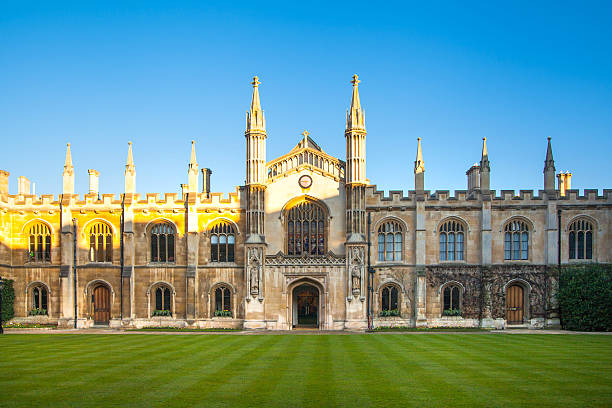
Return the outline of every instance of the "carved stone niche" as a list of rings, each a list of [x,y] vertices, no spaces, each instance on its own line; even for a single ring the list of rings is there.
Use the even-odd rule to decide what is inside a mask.
[[[347,246],[347,255],[346,259],[347,275],[347,300],[350,301],[354,298],[360,297],[365,299],[365,290],[364,286],[365,278],[365,246]]]
[[[253,298],[258,297],[263,300],[261,288],[263,269],[263,248],[258,246],[256,247],[248,247],[246,250],[247,254],[246,255],[247,262],[246,263],[246,273],[248,292]]]

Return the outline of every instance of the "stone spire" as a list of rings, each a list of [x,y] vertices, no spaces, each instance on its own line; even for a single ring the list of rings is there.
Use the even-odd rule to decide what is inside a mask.
[[[548,137],[548,143],[545,162],[544,171],[543,169],[544,177],[544,191],[555,191],[555,168],[552,150],[551,141],[551,137]]]
[[[353,85],[353,89],[351,101],[351,105],[347,113],[347,117],[346,130],[365,130],[365,115],[360,103],[358,85],[361,81],[358,80],[358,75],[354,74],[351,82]]]
[[[421,138],[417,138],[418,142],[416,159],[414,163],[415,185],[415,191],[418,193],[422,193],[424,190],[424,175],[425,169],[421,146]]]
[[[253,87],[253,92],[251,106],[249,111],[247,111],[247,116],[246,131],[258,130],[259,131],[265,132],[265,119],[264,112],[261,107],[260,99],[259,94],[258,87],[260,83],[257,76],[255,76],[252,83]]]
[[[190,161],[188,167],[188,183],[189,193],[198,193],[198,164],[196,160],[195,146],[195,142],[196,141],[192,140],[191,152]]]
[[[484,137],[483,140],[482,154],[480,164],[480,188],[482,192],[486,194],[490,189],[490,165],[489,161],[488,156],[486,141],[486,137]]]
[[[62,189],[63,194],[74,194],[74,168],[72,162],[70,144],[69,142],[67,145],[66,157],[63,174],[63,191]]]
[[[127,143],[129,144],[128,151],[127,160],[125,172],[125,193],[130,194],[134,194],[135,192],[136,175],[135,166],[133,158],[132,145],[131,141]]]

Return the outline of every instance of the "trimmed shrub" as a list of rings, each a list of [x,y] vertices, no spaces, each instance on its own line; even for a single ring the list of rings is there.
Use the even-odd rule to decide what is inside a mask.
[[[586,331],[612,331],[612,265],[588,264],[586,265],[579,265],[563,268],[560,274],[559,291],[558,296],[562,327],[567,330]]]
[[[13,284],[13,280],[2,279],[2,322],[6,322],[10,320],[14,317],[14,301],[15,297]]]

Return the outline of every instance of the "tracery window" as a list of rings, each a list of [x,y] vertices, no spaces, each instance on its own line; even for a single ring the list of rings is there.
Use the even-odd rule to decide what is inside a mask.
[[[211,262],[233,262],[235,259],[235,232],[233,226],[225,221],[217,224],[212,228],[210,240],[211,244]]]
[[[504,260],[527,260],[529,253],[529,229],[527,223],[521,220],[513,220],[506,224],[504,229],[505,233],[504,242]]]
[[[99,222],[92,225],[89,230],[89,235],[90,253],[89,258],[90,262],[112,262],[113,238],[111,227],[107,224],[102,222]]]
[[[584,219],[580,219],[573,222],[569,227],[569,259],[593,259],[593,224],[589,221]]]
[[[441,261],[464,261],[464,224],[456,220],[449,220],[442,224],[439,229],[439,253]]]
[[[28,255],[29,261],[36,262],[51,262],[51,232],[49,227],[43,223],[35,223],[29,230],[29,251]]]
[[[48,315],[48,293],[47,288],[43,285],[39,285],[34,286],[31,290],[31,297],[32,295],[31,307],[29,311],[30,315]]]
[[[325,227],[325,212],[322,207],[310,201],[306,201],[298,204],[288,210],[287,217],[287,253],[290,255],[324,255],[326,246]]]
[[[153,313],[154,316],[172,316],[171,307],[171,289],[164,285],[156,288],[155,293],[155,309]]]
[[[387,221],[379,226],[378,231],[378,261],[401,261],[402,257],[402,230],[398,221]]]
[[[175,229],[173,225],[167,222],[160,222],[162,223],[155,224],[151,230],[151,262],[175,262]]]
[[[387,285],[382,288],[381,293],[381,316],[399,316],[399,312],[398,301],[399,291],[395,285]]]
[[[232,317],[231,298],[231,289],[227,286],[223,285],[219,286],[215,289],[215,316],[228,317]]]
[[[460,300],[461,292],[459,286],[451,284],[445,287],[443,291],[443,316],[460,316],[461,314]]]

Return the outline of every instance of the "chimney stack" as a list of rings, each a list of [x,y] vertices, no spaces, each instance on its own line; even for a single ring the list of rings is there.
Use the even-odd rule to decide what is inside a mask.
[[[18,194],[21,195],[29,195],[30,193],[30,182],[26,177],[22,176],[21,175],[18,179]]]
[[[98,171],[93,169],[89,169],[88,171],[89,177],[89,194],[92,194],[97,196],[99,192],[99,173]]]
[[[189,184],[185,183],[186,184],[180,184],[181,188],[181,193],[184,200],[186,196],[189,192]]]
[[[212,172],[210,169],[206,168],[202,168],[201,171],[203,175],[203,188],[202,192],[205,193],[207,198],[209,197],[210,191],[210,180]]]
[[[480,189],[480,166],[475,162],[466,173],[467,177],[468,187],[468,193],[472,192]]]
[[[558,184],[558,188],[560,196],[564,196],[566,195],[566,191],[571,189],[571,179],[572,175],[573,174],[568,171],[564,172],[566,173],[561,172],[557,174]]]
[[[9,193],[8,179],[10,174],[9,172],[4,170],[0,170],[0,195],[8,195]]]

